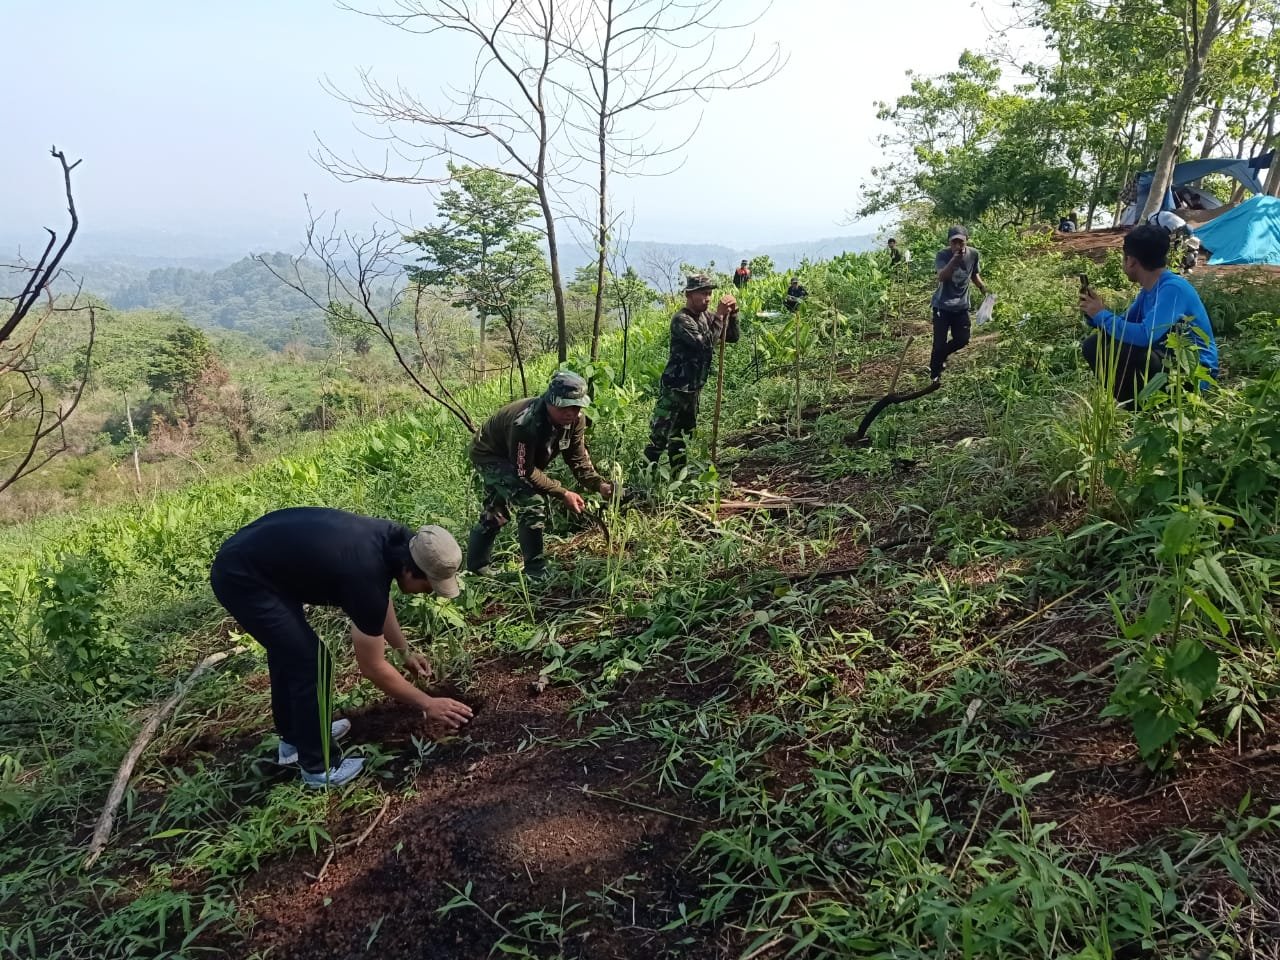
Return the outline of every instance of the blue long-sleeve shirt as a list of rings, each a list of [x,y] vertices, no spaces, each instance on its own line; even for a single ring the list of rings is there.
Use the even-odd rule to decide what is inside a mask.
[[[1161,275],[1151,290],[1142,290],[1122,316],[1107,310],[1102,311],[1088,322],[1109,336],[1135,346],[1161,346],[1171,329],[1185,318],[1189,318],[1190,334],[1198,342],[1201,365],[1215,377],[1219,369],[1218,350],[1209,316],[1197,291],[1185,278],[1166,270]]]

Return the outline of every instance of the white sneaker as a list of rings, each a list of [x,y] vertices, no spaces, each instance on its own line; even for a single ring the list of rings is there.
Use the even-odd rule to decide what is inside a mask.
[[[277,761],[279,765],[291,765],[298,762],[298,752],[296,746],[280,739],[278,750],[278,756]],[[331,727],[331,739],[340,740],[351,730],[351,723],[345,717],[332,722]]]
[[[325,771],[313,773],[302,771],[301,776],[304,785],[315,787],[341,786],[355,778],[361,772],[365,759],[352,757],[342,760],[338,766]]]

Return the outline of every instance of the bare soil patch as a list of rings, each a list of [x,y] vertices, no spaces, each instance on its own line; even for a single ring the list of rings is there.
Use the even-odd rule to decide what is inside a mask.
[[[696,901],[695,872],[684,864],[701,831],[701,822],[687,804],[669,813],[642,783],[651,748],[638,741],[610,742],[588,750],[538,742],[576,734],[566,713],[573,697],[555,687],[533,696],[527,677],[504,661],[485,665],[461,696],[478,710],[466,734],[443,743],[391,801],[387,813],[362,845],[337,852],[317,881],[328,852],[276,863],[256,875],[245,888],[244,902],[259,917],[248,946],[281,958],[326,958],[362,955],[368,947],[389,956],[485,958],[505,927],[518,932],[518,916],[548,910],[562,926],[573,926],[562,938],[571,955],[611,958],[675,956],[674,936],[660,931],[682,904],[692,908]],[[369,741],[400,756],[388,772],[402,779],[416,750],[411,740],[431,733],[411,711],[380,704],[352,714],[352,741]],[[490,917],[471,907],[441,914],[441,908],[469,883],[472,897]],[[568,917],[559,917],[563,903],[579,904]]]

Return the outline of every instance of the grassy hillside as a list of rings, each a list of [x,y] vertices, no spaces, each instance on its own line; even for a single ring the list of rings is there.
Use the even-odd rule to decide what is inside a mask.
[[[863,447],[849,441],[864,411],[891,384],[921,386],[928,343],[928,271],[892,280],[870,256],[842,256],[805,278],[812,295],[799,319],[758,316],[781,303],[781,278],[753,283],[745,298],[743,341],[728,348],[721,464],[677,479],[643,475],[638,463],[666,341],[666,318],[653,314],[633,330],[631,380],[616,383],[617,343],[600,369],[591,448],[598,464],[644,494],[622,509],[596,503],[591,521],[555,514],[552,550],[562,575],[546,588],[471,579],[458,602],[398,598],[411,641],[430,650],[442,688],[474,705],[477,718],[461,736],[442,738],[358,679],[340,616],[313,614],[343,665],[335,699],[373,773],[331,796],[309,793],[273,765],[265,661],[255,646],[200,680],[140,763],[106,855],[84,871],[83,850],[114,773],[145,715],[204,656],[240,640],[206,583],[208,561],[228,533],[270,508],[315,502],[465,532],[478,510],[461,428],[426,409],[332,436],[318,449],[134,506],[99,510],[0,533],[0,678],[5,720],[0,726],[0,957],[265,956],[602,957],[1265,957],[1276,930],[1279,777],[1274,772],[1280,423],[1273,411],[1280,349],[1280,291],[1260,283],[1248,295],[1210,290],[1210,313],[1226,317],[1224,385],[1206,396],[1171,388],[1138,415],[1116,412],[1077,357],[1076,262],[977,235],[998,315],[953,362],[941,391],[883,413]],[[494,383],[467,395],[479,416],[506,398]],[[1113,268],[1093,266],[1095,286],[1124,299]]]

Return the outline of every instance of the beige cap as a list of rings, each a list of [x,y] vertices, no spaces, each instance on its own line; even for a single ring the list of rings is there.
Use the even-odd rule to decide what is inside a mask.
[[[448,598],[456,598],[460,593],[457,573],[462,564],[462,552],[455,538],[445,528],[435,525],[427,525],[419,528],[417,534],[410,539],[409,548],[413,560],[426,576],[433,589],[438,595]]]

